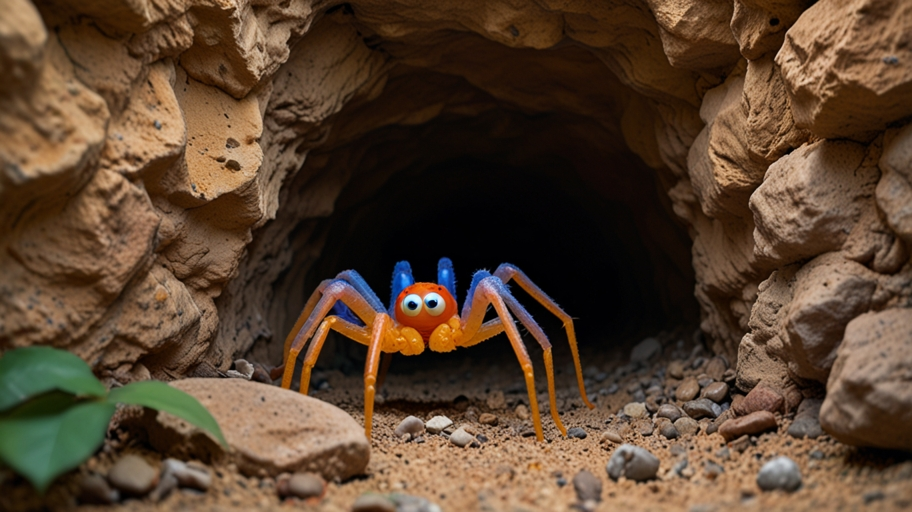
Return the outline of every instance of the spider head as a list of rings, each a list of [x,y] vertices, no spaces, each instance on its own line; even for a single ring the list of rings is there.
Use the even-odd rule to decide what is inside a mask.
[[[433,283],[416,283],[407,287],[399,294],[394,308],[396,319],[400,324],[416,329],[422,336],[426,342],[435,328],[439,325],[445,323],[457,313],[457,307],[455,299],[444,286]]]

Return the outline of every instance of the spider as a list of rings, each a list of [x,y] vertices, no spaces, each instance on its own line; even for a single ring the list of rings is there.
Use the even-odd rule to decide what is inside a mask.
[[[452,262],[446,257],[438,261],[438,283],[415,282],[408,261],[398,262],[394,268],[390,306],[386,308],[360,275],[354,270],[343,271],[334,278],[322,281],[310,297],[285,341],[283,365],[272,371],[275,379],[281,372],[283,388],[290,389],[297,359],[308,339],[312,340],[304,358],[300,382],[300,393],[307,395],[310,376],[329,331],[333,330],[369,348],[364,372],[365,402],[365,436],[371,437],[372,415],[381,352],[418,355],[427,348],[436,352],[449,352],[459,347],[470,347],[505,331],[524,373],[536,436],[539,441],[544,441],[533,376],[533,365],[514,322],[514,315],[543,348],[552,419],[562,436],[568,435],[556,408],[551,345],[546,335],[522,305],[513,296],[505,284],[512,280],[563,322],[573,357],[581,398],[588,408],[595,408],[586,396],[572,318],[566,313],[519,269],[511,264],[501,264],[493,274],[483,270],[474,274],[460,315],[457,310],[455,279]],[[484,318],[489,306],[493,306],[498,317],[485,322]]]

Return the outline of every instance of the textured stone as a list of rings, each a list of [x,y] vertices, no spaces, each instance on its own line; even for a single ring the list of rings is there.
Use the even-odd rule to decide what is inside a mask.
[[[699,423],[695,420],[687,416],[682,416],[682,417],[674,421],[674,427],[680,434],[684,436],[691,435],[695,435],[699,430]]]
[[[698,419],[706,417],[713,418],[717,417],[713,407],[714,404],[709,400],[705,398],[701,398],[699,399],[693,400],[686,402],[682,405],[682,408],[687,415],[694,419]]]
[[[804,11],[788,32],[776,59],[791,97],[792,109],[797,125],[825,138],[843,138],[863,135],[867,132],[884,129],[888,124],[912,114],[912,69],[907,64],[912,61],[912,6],[906,3],[877,0],[853,0],[837,3],[817,3]]]
[[[878,207],[883,213],[886,222],[899,238],[903,240],[907,249],[912,248],[912,124],[908,124],[900,130],[888,133],[879,165],[883,175],[877,186],[875,195]]]
[[[602,486],[602,481],[592,473],[586,470],[582,470],[573,477],[572,481],[577,498],[581,502],[590,501],[601,502]]]
[[[727,420],[718,427],[718,432],[728,441],[734,440],[744,435],[751,435],[760,433],[771,429],[775,429],[778,425],[775,415],[768,411],[760,410],[740,417]]]
[[[784,404],[784,399],[779,392],[763,385],[759,385],[750,391],[737,405],[733,404],[732,408],[737,415],[744,416],[759,411],[767,411],[771,413],[779,412],[782,408]]]
[[[625,477],[630,480],[637,481],[644,481],[654,478],[658,470],[660,463],[659,459],[646,449],[631,445],[625,444],[618,447],[613,453],[606,466],[606,470],[608,474],[613,480],[617,480],[621,477]]]
[[[769,461],[762,466],[757,476],[757,483],[760,488],[766,491],[775,490],[784,490],[790,492],[797,490],[802,485],[802,480],[800,469],[794,461],[789,458],[784,456],[780,456]]]
[[[851,321],[846,328],[844,341],[839,348],[834,366],[827,382],[827,395],[820,411],[820,423],[825,431],[840,441],[853,444],[912,450],[912,432],[908,427],[912,422],[912,319],[912,308],[895,308],[879,312],[866,313]]]
[[[700,387],[695,377],[689,377],[682,382],[677,388],[675,392],[675,398],[680,401],[689,401],[696,397],[700,391]]]
[[[647,0],[649,5],[655,16],[659,26],[664,51],[671,65],[678,68],[701,70],[711,70],[733,66],[739,57],[737,44],[728,23],[732,16],[732,3],[718,0],[708,1],[683,1]]]
[[[728,395],[729,387],[725,382],[714,382],[703,389],[702,396],[718,404],[723,402]]]
[[[277,387],[240,379],[186,379],[170,384],[194,397],[216,418],[231,449],[226,455],[243,473],[251,475],[277,475],[283,472],[315,472],[327,480],[338,478],[344,479],[361,473],[368,463],[370,450],[363,428],[341,409],[316,399]],[[188,459],[206,453],[217,455],[223,453],[218,444],[197,428],[166,413],[157,413],[157,420],[147,424],[151,444],[158,450]]]
[[[425,425],[423,421],[414,416],[408,416],[400,422],[394,431],[394,435],[401,437],[406,434],[409,434],[412,439],[425,432]]]
[[[798,2],[777,0],[735,0],[730,24],[731,30],[738,43],[741,54],[750,61],[754,61],[771,52],[777,51],[782,44],[786,32],[795,22],[804,10],[811,4],[810,0]]]
[[[143,458],[136,455],[128,454],[119,458],[109,470],[107,477],[112,486],[125,493],[136,496],[141,496],[151,491],[158,482],[159,472],[151,466]]]

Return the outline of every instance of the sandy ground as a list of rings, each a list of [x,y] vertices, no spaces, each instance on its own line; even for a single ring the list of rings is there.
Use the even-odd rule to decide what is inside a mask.
[[[424,364],[394,362],[375,409],[371,460],[364,476],[345,482],[330,482],[322,500],[278,499],[275,480],[244,477],[229,465],[213,467],[215,481],[207,493],[180,489],[158,504],[145,500],[129,500],[113,508],[135,510],[309,510],[348,511],[360,494],[399,492],[424,497],[447,511],[525,511],[573,510],[578,502],[571,480],[581,470],[588,470],[603,481],[602,500],[595,510],[854,510],[912,509],[912,460],[905,454],[861,450],[838,443],[825,435],[815,440],[793,438],[785,434],[791,417],[781,416],[779,432],[759,435],[743,453],[727,446],[721,435],[701,433],[669,441],[657,432],[645,437],[631,428],[625,440],[648,449],[662,460],[657,479],[642,483],[610,480],[604,467],[617,445],[601,439],[601,432],[622,422],[614,415],[629,400],[628,383],[653,375],[675,357],[693,361],[690,343],[675,346],[672,340],[663,357],[618,381],[618,392],[606,394],[630,351],[621,350],[603,357],[586,357],[588,391],[597,408],[589,410],[581,402],[568,357],[556,349],[558,406],[566,428],[581,427],[589,434],[585,439],[562,439],[549,416],[543,368],[536,368],[546,442],[521,434],[531,429],[531,422],[518,416],[515,406],[528,403],[519,367],[502,353],[487,353],[481,362],[468,351],[446,360],[437,357]],[[423,443],[400,441],[392,431],[409,414],[426,420],[438,414],[451,418],[457,426],[466,425],[489,439],[478,447],[458,448],[441,435],[425,435]],[[75,476],[70,473],[42,501],[19,479],[7,476],[0,488],[0,509],[71,508],[75,502]],[[337,405],[363,423],[363,382],[358,372],[322,371],[314,374],[315,397]],[[800,466],[804,485],[795,493],[761,491],[754,480],[763,463],[780,454],[791,458]],[[162,458],[139,444],[127,442],[117,449],[98,454],[83,469],[104,470],[119,451],[134,451],[154,460]],[[488,411],[499,417],[497,426],[479,424],[476,417]],[[682,477],[672,468],[686,457],[688,463]],[[718,475],[706,469],[711,462],[724,468]],[[591,377],[601,372],[609,375],[600,382]],[[112,508],[108,506],[81,506],[85,510]],[[504,405],[499,407],[498,392],[504,393]]]

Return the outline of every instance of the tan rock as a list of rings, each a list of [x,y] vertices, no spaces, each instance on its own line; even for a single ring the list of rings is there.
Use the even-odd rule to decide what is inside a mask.
[[[775,415],[771,412],[764,410],[760,410],[741,417],[729,419],[720,425],[717,432],[724,437],[727,441],[731,441],[745,435],[751,435],[777,428],[778,424]]]
[[[862,314],[849,323],[827,384],[827,395],[820,412],[820,423],[824,430],[840,441],[853,444],[908,450],[912,450],[912,432],[908,427],[912,422],[912,387],[909,376],[912,365],[912,308],[895,308],[882,311]]]
[[[785,34],[798,18],[804,9],[811,5],[811,1],[796,2],[787,0],[735,0],[733,12],[730,25],[733,35],[738,42],[741,54],[750,61],[756,60],[779,49],[784,39]]]
[[[908,249],[912,249],[912,124],[908,124],[899,131],[888,131],[879,165],[884,174],[876,187],[876,199],[878,207],[884,214],[885,221],[890,227],[903,241]]]
[[[216,419],[231,449],[226,455],[216,442],[196,428],[166,413],[159,413],[146,425],[152,445],[158,450],[182,458],[205,456],[228,457],[245,475],[274,476],[284,472],[315,472],[327,480],[346,479],[363,472],[370,458],[370,446],[364,435],[363,426],[337,407],[293,391],[241,379],[187,379],[175,381],[171,385],[194,396]]]
[[[673,67],[698,70],[711,70],[731,67],[739,58],[738,48],[729,25],[732,15],[732,2],[715,0],[702,2],[691,0],[685,1],[647,0],[649,6],[655,16],[659,26],[664,51]]]
[[[787,32],[784,43],[776,58],[792,101],[792,109],[797,125],[825,138],[863,137],[868,133],[883,129],[890,123],[912,114],[912,68],[907,65],[912,59],[912,5],[882,0],[853,0],[836,3],[819,2],[807,9]]]

